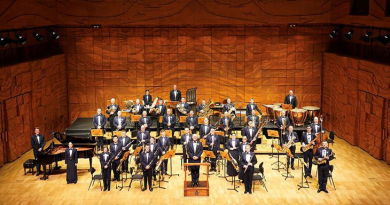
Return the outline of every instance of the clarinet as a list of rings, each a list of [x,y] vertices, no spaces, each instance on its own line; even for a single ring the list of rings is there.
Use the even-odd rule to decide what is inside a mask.
[[[250,159],[248,163],[250,163],[254,155],[255,157],[255,154],[253,154]],[[244,171],[244,174],[246,172],[249,166],[247,166]]]
[[[118,157],[122,154],[123,150],[120,150],[117,155],[109,159],[105,165],[106,166],[108,166],[116,157],[120,158]],[[130,146],[134,141],[133,139],[129,144],[124,147],[125,149],[125,150],[130,147]]]
[[[159,146],[154,153],[152,154],[154,154],[153,158],[147,166],[151,166],[152,162],[157,158],[157,154],[156,156],[158,150],[161,148]]]

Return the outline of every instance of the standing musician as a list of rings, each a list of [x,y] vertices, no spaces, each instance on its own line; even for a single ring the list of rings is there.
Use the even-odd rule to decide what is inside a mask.
[[[143,126],[150,132],[150,128],[152,124],[152,122],[150,116],[147,116],[147,112],[145,109],[142,113],[142,117],[139,120],[139,125],[140,127]]]
[[[305,179],[308,175],[311,179],[312,177],[311,173],[312,167],[313,149],[310,149],[303,153],[305,163],[308,163],[308,167],[305,167]],[[313,133],[311,133],[311,127],[308,125],[306,129],[307,131],[302,134],[302,138],[301,141],[302,147],[305,147],[305,149],[308,145],[315,137]],[[313,143],[313,145],[315,145],[315,141]]]
[[[297,133],[293,131],[293,127],[291,124],[288,128],[288,132],[286,132],[283,138],[282,144],[286,144],[295,137],[296,138],[292,141],[294,142],[289,148],[292,154],[295,155],[296,150],[296,146],[295,143],[297,143],[299,141]],[[295,170],[294,165],[294,158],[291,158],[291,169],[294,170]],[[290,158],[287,154],[287,167],[289,167],[290,163]]]
[[[225,135],[230,135],[234,126],[232,121],[230,117],[228,112],[225,112],[223,118],[221,118],[220,123],[222,126],[223,131],[224,129]]]
[[[247,117],[247,121],[249,124],[249,121],[252,121],[255,127],[259,127],[258,126],[260,122],[260,120],[259,116],[256,115],[256,111],[254,110],[252,110],[251,115],[248,115]]]
[[[251,150],[251,146],[250,145],[246,145],[245,147],[245,151],[241,156],[241,164],[243,171],[243,179],[245,186],[245,190],[244,194],[248,193],[249,191],[249,194],[252,194],[252,185],[254,170],[254,165],[258,164],[257,163],[257,160],[255,155],[254,153],[249,150]]]
[[[100,154],[100,159],[102,174],[104,187],[104,191],[108,190],[109,191],[110,191],[111,177],[111,164],[107,164],[108,162],[113,156],[109,151],[108,147],[106,146],[104,146],[103,148],[103,152],[104,153]]]
[[[164,115],[163,120],[163,126],[165,130],[171,130],[172,132],[172,146],[174,143],[175,137],[174,132],[175,134],[175,130],[176,118],[174,114],[173,115],[171,109],[168,109],[166,115]],[[161,134],[161,131],[160,132]]]
[[[183,163],[187,163],[188,160],[186,159],[188,158],[187,153],[187,145],[191,139],[191,136],[189,132],[189,128],[187,126],[185,129],[185,135],[184,133],[181,137],[181,143],[183,146]]]
[[[125,134],[127,133],[123,131],[121,132],[121,136],[118,140],[120,144],[121,142],[122,150],[125,151],[129,151],[129,148],[125,148],[131,141],[129,137]],[[123,162],[122,171],[128,172],[128,160],[124,160]]]
[[[290,124],[289,118],[284,115],[286,115],[286,111],[284,110],[281,112],[281,116],[278,117],[276,122],[276,126],[281,130],[281,135],[279,135],[279,140],[281,146],[281,136],[284,135],[286,129]]]
[[[156,155],[159,155],[159,153],[155,151],[159,150],[158,149],[158,145],[159,144],[155,143],[155,138],[153,137],[150,138],[150,142],[149,144],[150,150],[154,155],[156,157]],[[155,157],[153,164],[152,162],[153,173],[154,181],[157,181],[155,169],[157,161],[157,157],[156,159]]]
[[[203,99],[201,103],[196,109],[196,110],[199,116],[199,113],[203,113],[203,108],[205,107],[206,103],[205,99],[204,101]]]
[[[154,161],[154,156],[152,152],[150,150],[149,144],[145,145],[145,152],[142,152],[140,155],[140,159],[142,167],[144,182],[144,186],[141,191],[145,191],[147,188],[147,184],[149,184],[149,189],[151,193],[153,190],[152,184],[152,180]]]
[[[194,112],[192,111],[190,111],[189,115],[186,119],[186,127],[190,127],[189,128],[192,134],[196,134],[196,131],[198,127],[198,119],[195,115],[194,117]]]
[[[173,89],[170,93],[170,101],[180,101],[181,97],[181,93],[180,90],[177,90],[177,86],[175,85],[174,84]]]
[[[97,114],[95,114],[93,118],[93,122],[95,129],[103,129],[106,123],[106,117],[101,112],[101,108],[98,108],[97,110]],[[102,150],[104,145],[103,140],[103,136],[99,137],[97,137],[97,148],[99,152],[101,148]]]
[[[290,104],[292,105],[292,109],[295,109],[296,108],[298,103],[297,100],[296,96],[292,94],[294,93],[293,92],[291,89],[289,92],[289,95],[286,96],[284,102],[284,104]]]
[[[115,155],[115,157],[112,163],[112,169],[114,176],[113,181],[119,181],[120,179],[120,173],[117,169],[120,163],[120,159],[121,159],[123,154],[118,156],[117,157],[118,153],[122,150],[122,144],[118,142],[118,137],[116,136],[113,137],[113,141],[110,145],[110,149],[113,156],[114,157]]]
[[[146,127],[145,126],[141,126],[141,130],[137,132],[137,142],[138,146],[141,146],[145,144],[149,143],[150,139],[150,132],[148,131],[146,131]]]
[[[259,115],[263,115],[261,111],[258,107],[257,104],[254,103],[254,99],[252,98],[251,97],[250,102],[246,107],[246,114],[247,116],[252,115],[253,115],[253,111],[256,110],[261,114]]]
[[[215,157],[210,159],[211,161],[211,166],[210,171],[217,171],[216,168],[216,161],[218,157],[218,152],[220,147],[220,143],[219,138],[216,134],[215,136],[215,130],[216,129],[212,128],[206,140],[206,143],[208,146],[209,151],[211,151],[214,153]]]
[[[181,101],[178,105],[177,103],[177,109],[179,109],[179,108],[183,109],[183,112],[180,112],[179,110],[179,115],[183,116],[188,115],[186,114],[190,111],[190,107],[186,102],[186,101],[184,97],[183,98],[182,96]]]
[[[251,121],[248,122],[249,126],[244,129],[244,136],[246,136],[248,140],[250,145],[251,145],[251,151],[253,152],[255,150],[256,146],[256,141],[255,137],[257,133],[258,129],[255,127],[254,126],[253,122]]]
[[[119,105],[115,104],[115,98],[112,98],[111,100],[111,104],[107,106],[106,113],[109,114],[109,115],[108,119],[110,123],[110,127],[112,131],[115,129],[114,122],[115,117],[118,116],[118,111],[120,110]]]
[[[208,118],[204,118],[204,124],[200,126],[200,128],[199,132],[200,138],[204,138],[204,140],[207,136],[206,135],[210,133],[211,127],[211,125],[209,125],[209,121]]]
[[[161,136],[158,141],[158,145],[160,148],[160,156],[161,156],[165,155],[171,145],[169,138],[167,137],[164,129],[162,130],[161,131]],[[163,162],[164,168],[163,173],[166,174],[167,174],[168,163],[168,159],[165,159]]]
[[[137,115],[141,115],[144,109],[144,106],[140,104],[140,100],[138,99],[136,99],[136,103],[133,105],[134,113],[132,109],[132,112],[133,114]]]
[[[35,160],[38,160],[39,156],[43,151],[43,149],[45,145],[45,140],[44,136],[40,133],[40,131],[38,127],[36,127],[35,130],[35,134],[31,136],[31,143],[33,150],[33,152]],[[37,172],[36,176],[39,176],[42,172],[40,168],[41,167],[37,162],[36,166]]]
[[[153,102],[152,100],[152,96],[149,94],[149,90],[146,90],[145,93],[145,95],[143,95],[143,104],[146,106],[151,106]]]
[[[247,144],[248,145],[249,145],[248,140],[246,136],[243,136],[242,138],[242,142],[240,144],[238,148],[239,156],[243,155],[241,154],[245,152]],[[243,175],[243,171],[242,166],[240,166],[239,169],[239,179],[242,180],[244,179]],[[241,165],[241,163],[239,164]]]
[[[187,150],[189,158],[189,163],[200,163],[201,161],[201,156],[203,152],[203,148],[202,144],[198,142],[198,136],[195,134],[192,135],[192,140],[187,146]],[[199,188],[199,174],[200,166],[191,166],[190,168],[191,172],[192,186],[198,186]]]
[[[72,142],[69,142],[68,146],[70,147],[65,150],[65,163],[67,166],[67,174],[66,176],[67,184],[73,183],[76,184],[77,182],[77,169],[78,157],[77,150],[73,148],[73,146]]]
[[[164,117],[162,116],[166,115],[167,109],[166,111],[166,107],[163,103],[163,101],[161,98],[159,101],[159,105],[158,105],[155,107],[159,110],[157,110],[157,133],[160,133],[160,131],[162,127],[162,122],[161,124],[159,120],[160,116]]]
[[[239,163],[239,157],[241,153],[240,153],[239,149],[240,144],[239,140],[236,138],[236,134],[232,132],[231,139],[230,138],[226,145],[226,146],[228,150],[228,153],[231,158],[234,158],[237,163]],[[229,161],[227,165],[227,174],[230,176],[236,175],[237,174],[231,162]]]
[[[311,125],[312,130],[314,134],[316,134],[320,132],[321,132],[321,123],[320,125],[318,121],[319,121],[318,117],[314,117],[314,121]]]
[[[121,111],[118,111],[118,115],[119,116],[115,117],[114,122],[114,128],[117,130],[121,130],[125,129],[126,123],[126,118],[121,116]]]
[[[332,150],[328,148],[328,144],[327,141],[323,141],[322,143],[322,147],[320,147],[317,151],[314,158],[320,162],[324,160],[326,160],[326,162],[318,165],[318,180],[319,188],[317,192],[317,193],[321,193],[319,192],[324,191],[325,193],[329,193],[328,192],[326,188],[328,175],[329,175],[329,161],[335,159],[333,158],[335,157],[331,156],[332,152]]]

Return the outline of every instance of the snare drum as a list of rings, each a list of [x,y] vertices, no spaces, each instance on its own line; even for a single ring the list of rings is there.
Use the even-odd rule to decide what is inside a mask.
[[[293,109],[291,110],[291,114],[290,118],[291,118],[294,125],[297,126],[303,126],[305,122],[307,115],[307,110],[303,109]]]
[[[274,114],[274,110],[275,106],[273,105],[264,105],[266,108],[266,112],[268,116],[268,119],[271,121],[275,121],[276,119]]]
[[[318,117],[320,113],[320,109],[319,107],[311,106],[306,106],[302,108],[306,110],[307,110],[308,114],[307,112],[307,120],[310,124],[311,122],[312,124],[314,117]]]

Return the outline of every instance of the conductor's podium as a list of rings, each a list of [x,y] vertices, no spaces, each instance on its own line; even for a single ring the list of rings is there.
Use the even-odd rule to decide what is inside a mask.
[[[208,163],[184,163],[185,178],[184,183],[184,196],[209,196],[209,168],[210,164]],[[206,181],[199,181],[199,187],[196,186],[192,187],[191,184],[192,183],[190,179],[190,181],[187,181],[187,169],[191,166],[195,166],[206,166],[207,173],[206,174]]]

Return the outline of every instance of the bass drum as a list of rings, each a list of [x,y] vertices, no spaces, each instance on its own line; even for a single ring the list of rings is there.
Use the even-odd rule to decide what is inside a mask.
[[[297,126],[303,126],[305,122],[307,115],[307,110],[303,109],[292,109],[290,113],[290,118],[291,118],[294,125]]]

